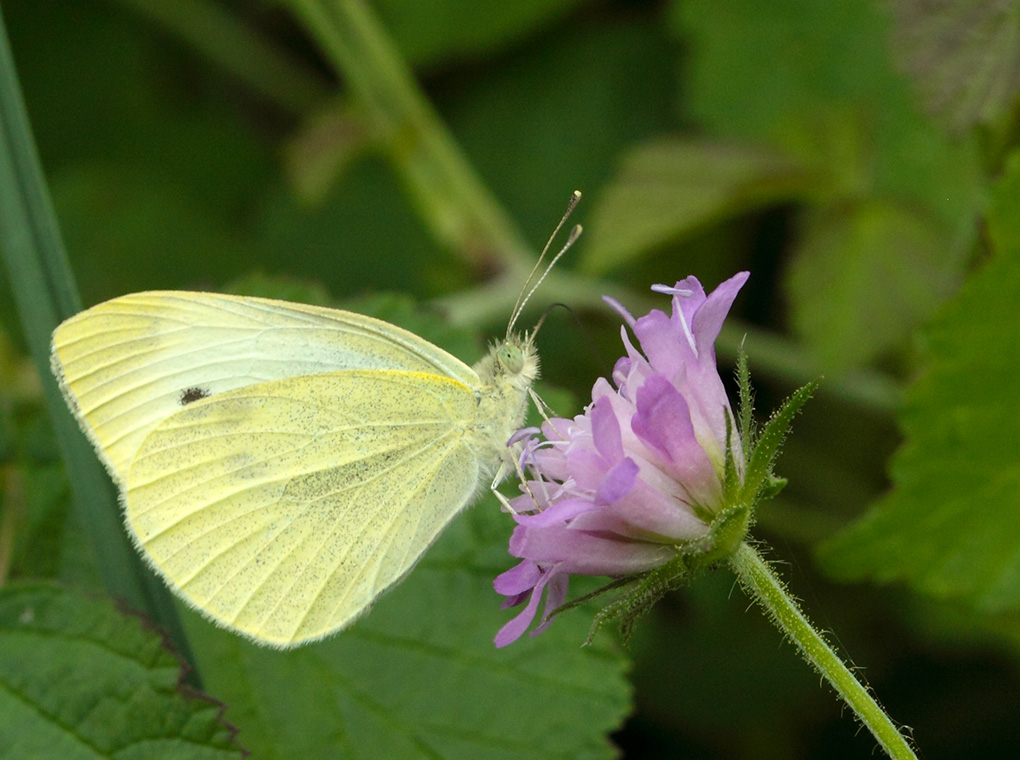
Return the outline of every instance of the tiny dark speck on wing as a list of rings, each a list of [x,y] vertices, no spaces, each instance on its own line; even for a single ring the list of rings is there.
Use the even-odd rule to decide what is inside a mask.
[[[183,406],[208,397],[212,394],[207,390],[199,387],[191,387],[182,391],[180,395],[180,404]]]

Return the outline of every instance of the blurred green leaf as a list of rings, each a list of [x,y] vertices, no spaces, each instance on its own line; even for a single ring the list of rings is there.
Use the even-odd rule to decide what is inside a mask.
[[[843,578],[871,577],[879,581],[903,580],[931,595],[960,597],[987,611],[1020,609],[1020,437],[1016,423],[1020,410],[1016,389],[1017,359],[1020,354],[1020,321],[1017,317],[1017,295],[1020,291],[1020,238],[1016,237],[1020,183],[1020,162],[1013,160],[1010,173],[1000,184],[989,225],[994,240],[1003,247],[964,287],[925,333],[925,371],[909,392],[900,420],[907,439],[891,465],[895,488],[849,529],[823,545],[821,556],[828,569]]]
[[[515,562],[505,551],[513,522],[489,499],[461,514],[403,584],[378,601],[371,613],[351,628],[323,642],[286,652],[258,648],[191,615],[185,619],[209,689],[231,705],[230,717],[244,745],[260,758],[326,757],[433,758],[476,760],[495,758],[612,758],[617,752],[605,736],[618,727],[631,706],[625,677],[626,661],[607,638],[581,649],[590,619],[583,610],[561,616],[543,635],[497,651],[491,639],[514,612],[502,609],[491,579]]]
[[[586,0],[519,0],[509,3],[498,0],[432,0],[425,2],[402,0],[379,0],[374,4],[387,31],[394,39],[403,56],[412,63],[434,65],[449,58],[475,56],[499,50],[562,19]]]
[[[963,251],[956,251],[955,260],[948,257],[932,219],[913,210],[878,201],[866,201],[852,206],[832,206],[806,211],[802,234],[787,273],[788,290],[797,306],[791,316],[794,328],[806,340],[825,371],[834,372],[859,365],[902,342],[915,325],[922,323],[957,285],[964,262]]]
[[[904,90],[889,65],[885,41],[885,21],[873,4],[853,2],[814,2],[810,0],[774,0],[766,4],[755,0],[673,0],[672,11],[673,26],[691,48],[685,79],[685,103],[696,120],[718,132],[748,138],[781,137],[794,115],[816,113],[822,105],[877,98],[891,100]]]
[[[990,123],[999,119],[1015,106],[1020,89],[1020,2],[974,2],[970,0],[894,0],[890,3],[894,20],[892,48],[901,64],[913,77],[929,111],[938,116],[951,131],[958,133],[978,123]]]
[[[122,530],[111,484],[69,411],[51,371],[50,335],[59,322],[81,308],[81,301],[67,256],[25,107],[3,19],[0,12],[0,247],[29,353],[41,380],[42,395],[53,427],[46,426],[45,441],[52,442],[54,432],[70,478],[75,483],[74,502],[78,518],[90,528],[88,538],[105,587],[113,595],[150,612],[177,642],[177,647],[185,657],[190,657],[168,594],[143,567]]]
[[[581,267],[587,272],[602,273],[627,263],[644,253],[743,211],[803,195],[812,185],[812,175],[797,162],[775,151],[763,150],[736,143],[660,139],[634,147],[625,154],[618,174],[602,192],[592,210]]]
[[[893,68],[887,42],[887,18],[871,3],[818,3],[811,0],[780,0],[766,5],[749,0],[676,2],[675,24],[691,45],[688,103],[692,115],[713,132],[776,145],[828,178],[825,195],[817,199],[827,207],[810,217],[787,283],[790,315],[829,371],[864,362],[907,336],[948,293],[962,270],[976,235],[974,221],[981,197],[979,163],[973,141],[951,142],[916,111],[906,79]],[[876,290],[864,286],[878,278],[884,291],[875,317],[894,317],[873,334],[867,333]],[[839,357],[840,346],[832,340],[852,336],[852,350]],[[919,285],[933,289],[922,294]]]
[[[86,539],[70,506],[70,487],[64,464],[59,461],[59,452],[52,425],[43,407],[41,382],[30,361],[13,350],[0,329],[0,587],[5,577],[57,579],[80,588],[90,588],[101,594],[103,588],[91,542]]]
[[[286,273],[290,276],[318,281],[339,298],[377,290],[406,291],[422,298],[429,293],[430,276],[440,261],[456,267],[467,281],[467,268],[439,246],[423,227],[389,167],[376,157],[354,163],[318,205],[311,207],[283,188],[278,188],[268,196],[251,230],[258,253],[259,267],[271,274]]]
[[[26,463],[16,468],[12,466],[6,473],[7,507],[15,518],[14,541],[11,574],[15,577],[57,579],[60,575],[64,543],[69,525],[69,487],[63,467],[51,465],[46,467]]]
[[[87,598],[83,595],[43,583],[17,583],[0,590],[0,710],[0,757],[22,760],[125,758],[133,757],[208,760],[242,757],[231,727],[220,718],[221,706],[196,692],[185,692],[180,685],[182,662],[164,649],[160,635],[144,628],[139,621],[116,612],[110,602]]]

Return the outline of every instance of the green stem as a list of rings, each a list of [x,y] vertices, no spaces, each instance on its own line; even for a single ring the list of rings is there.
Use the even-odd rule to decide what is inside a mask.
[[[531,249],[507,214],[479,178],[415,82],[413,75],[363,0],[292,0],[297,13],[352,91],[374,137],[385,150],[419,210],[420,216],[431,228],[436,239],[479,268],[496,264],[519,273],[514,280],[522,283],[532,261]]]
[[[855,677],[807,618],[769,565],[755,549],[745,542],[741,544],[729,562],[743,588],[767,613],[780,630],[793,641],[807,660],[833,687],[846,704],[852,709],[864,726],[868,728],[886,753],[897,760],[918,760],[906,739],[870,693],[867,687]]]

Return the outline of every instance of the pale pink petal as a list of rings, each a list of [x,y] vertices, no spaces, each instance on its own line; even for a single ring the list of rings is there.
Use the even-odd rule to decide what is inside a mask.
[[[533,620],[541,600],[542,591],[549,578],[549,574],[545,573],[539,580],[531,593],[526,606],[519,614],[501,628],[494,639],[494,643],[497,648],[501,648],[517,640],[528,628]]]
[[[638,472],[638,466],[633,460],[626,458],[616,464],[607,474],[595,493],[593,499],[596,505],[609,505],[626,496],[633,488]]]
[[[541,576],[541,572],[538,566],[529,560],[524,560],[513,568],[497,576],[494,582],[494,589],[501,594],[511,596],[519,595],[531,590],[536,584]]]
[[[739,273],[720,284],[697,310],[692,319],[692,328],[699,351],[710,351],[721,330],[724,321],[737,295],[749,277],[750,273],[745,271]]]

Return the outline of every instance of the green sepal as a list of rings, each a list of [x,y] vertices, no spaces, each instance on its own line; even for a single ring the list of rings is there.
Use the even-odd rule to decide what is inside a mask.
[[[711,523],[709,535],[705,541],[708,550],[694,558],[694,563],[697,569],[710,565],[718,561],[728,559],[737,549],[746,537],[752,521],[752,511],[749,505],[739,504],[727,508],[720,512]]]
[[[637,583],[643,576],[643,574],[637,574],[615,579],[591,592],[566,602],[553,610],[549,615],[550,619],[566,611],[583,604],[618,588]]]
[[[749,360],[742,340],[738,348],[736,371],[736,376],[738,387],[738,428],[744,456],[748,456],[754,440],[753,399],[753,392],[750,379]]]
[[[761,487],[759,491],[757,501],[759,502],[774,499],[784,489],[788,482],[786,478],[778,476],[770,472],[765,482]]]
[[[628,591],[608,604],[594,616],[588,636],[582,644],[589,645],[603,624],[612,620],[618,620],[621,641],[626,646],[630,641],[636,621],[646,613],[667,593],[685,585],[695,572],[697,563],[692,560],[695,555],[681,553],[674,559],[648,572],[631,578],[632,586]]]
[[[728,409],[726,415],[726,432],[723,489],[723,504],[730,504],[734,502],[741,487],[741,482],[737,469],[733,449],[734,426],[731,414]],[[710,517],[706,522],[715,519]]]
[[[776,478],[772,474],[772,467],[780,447],[788,431],[794,417],[817,388],[821,380],[815,380],[794,392],[771,417],[757,438],[754,448],[749,457],[744,483],[738,502],[752,504],[761,499],[765,493],[775,489]]]

